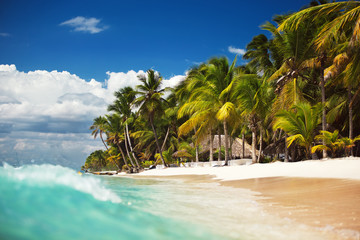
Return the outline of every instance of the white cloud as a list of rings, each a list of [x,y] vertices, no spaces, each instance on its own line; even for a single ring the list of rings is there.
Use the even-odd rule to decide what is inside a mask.
[[[107,83],[107,87],[109,91],[113,92],[117,91],[121,88],[128,86],[129,86],[135,89],[137,85],[141,84],[141,82],[138,78],[138,74],[139,75],[145,74],[145,72],[141,70],[137,72],[131,70],[126,73],[122,72],[107,72],[108,77],[109,77],[106,83]]]
[[[243,49],[237,48],[230,46],[229,45],[228,50],[229,52],[234,54],[243,55],[247,52]]]
[[[77,76],[66,71],[61,72],[40,70],[25,72],[18,71],[15,65],[0,65],[0,153],[1,151],[0,161],[8,161],[13,163],[17,161],[14,155],[14,151],[19,155],[19,159],[25,163],[33,159],[42,162],[48,162],[70,166],[83,164],[87,155],[93,150],[103,148],[101,141],[97,139],[93,140],[88,129],[95,117],[105,114],[107,106],[114,100],[113,93],[123,87],[128,86],[134,87],[140,83],[137,76],[145,71],[108,72],[108,78],[105,85],[93,79],[89,82]],[[163,81],[163,87],[174,87],[185,77],[180,75]]]
[[[74,28],[74,32],[75,31],[85,32],[93,34],[103,31],[109,27],[104,25],[100,25],[101,20],[94,18],[87,18],[80,16],[79,16],[66,21],[65,21],[60,24],[61,26],[65,25]]]

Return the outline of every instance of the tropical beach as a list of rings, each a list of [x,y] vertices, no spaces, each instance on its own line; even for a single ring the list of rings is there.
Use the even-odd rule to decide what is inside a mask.
[[[26,3],[33,11],[19,13],[17,4],[7,3],[4,18],[20,30],[11,34],[0,28],[0,47],[2,51],[0,69],[0,161],[0,239],[197,239],[201,240],[274,239],[360,239],[360,124],[360,7],[360,1],[342,1],[312,0],[300,6],[291,1],[280,2],[244,3],[229,0],[223,3],[194,1],[190,5],[178,2],[169,5],[168,1],[143,2],[139,3],[110,1],[97,5],[62,2],[57,6],[49,1],[48,15],[34,15],[33,4]],[[25,21],[33,30],[25,29],[19,22],[23,15],[35,22]],[[89,14],[99,14],[104,18],[78,15],[86,8]],[[175,16],[174,9],[186,14],[186,18]],[[13,61],[28,72],[18,70]],[[72,10],[53,12],[59,8]],[[36,23],[41,22],[44,26],[40,29]],[[286,2],[291,9],[283,9]],[[42,34],[25,34],[38,31]],[[93,79],[95,74],[102,80]]]
[[[258,197],[257,201],[264,207],[267,213],[285,219],[289,219],[312,227],[312,229],[322,233],[324,238],[333,239],[360,239],[360,227],[359,223],[360,211],[358,203],[360,199],[360,158],[340,159],[309,161],[294,163],[284,163],[278,162],[270,164],[225,167],[221,168],[215,167],[177,168],[145,171],[133,177],[138,177],[182,180],[186,183],[216,182],[221,186],[225,186],[242,189],[250,189]]]

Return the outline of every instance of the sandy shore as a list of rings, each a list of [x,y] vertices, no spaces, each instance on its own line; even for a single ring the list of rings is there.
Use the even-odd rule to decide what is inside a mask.
[[[262,195],[258,202],[262,203],[269,213],[285,218],[291,219],[300,223],[313,226],[319,229],[320,231],[325,229],[338,232],[336,239],[360,239],[360,158],[344,158],[342,159],[314,160],[294,163],[283,163],[279,162],[267,164],[256,164],[243,166],[221,167],[175,168],[171,168],[156,170],[151,170],[140,173],[138,176],[148,177],[177,178],[187,181],[196,182],[216,181],[225,186],[249,189]]]

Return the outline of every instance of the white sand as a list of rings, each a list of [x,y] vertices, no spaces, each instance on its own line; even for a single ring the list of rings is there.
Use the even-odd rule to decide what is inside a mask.
[[[350,157],[348,158],[344,158],[320,160],[310,160],[292,163],[288,163],[278,162],[266,164],[257,164],[237,166],[217,167],[202,167],[186,168],[184,167],[148,170],[140,173],[137,175],[146,176],[165,176],[188,175],[211,175],[215,176],[215,179],[226,180],[234,180],[258,178],[271,177],[296,177],[319,178],[326,178],[349,179],[360,180],[360,157]]]

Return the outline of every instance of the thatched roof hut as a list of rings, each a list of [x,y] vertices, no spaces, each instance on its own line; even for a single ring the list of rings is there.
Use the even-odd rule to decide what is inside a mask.
[[[235,139],[231,141],[231,148],[230,146],[232,157],[230,158],[238,158],[242,157],[243,147],[243,143],[242,139],[238,138],[235,138]],[[210,136],[207,137],[207,138],[203,140],[200,144],[202,147],[201,153],[206,152],[208,152],[210,148]],[[244,142],[245,146],[245,157],[249,157],[252,153],[251,146],[246,141]],[[213,148],[214,150],[218,149],[219,145],[219,136],[214,134],[213,139]],[[225,148],[225,136],[221,134],[221,146]],[[258,154],[258,151],[256,151],[256,154]]]

